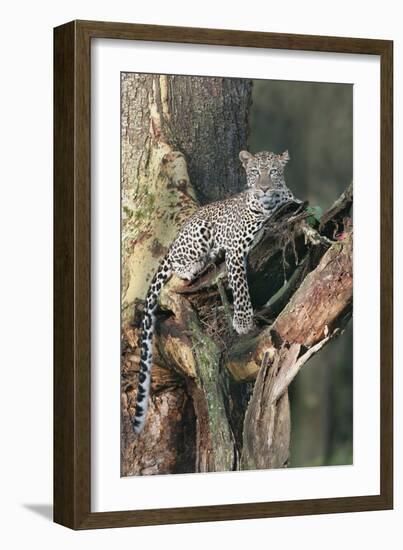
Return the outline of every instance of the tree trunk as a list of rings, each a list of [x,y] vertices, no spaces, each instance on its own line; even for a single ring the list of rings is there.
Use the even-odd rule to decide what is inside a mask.
[[[352,201],[352,187],[322,216],[320,224],[306,215],[285,211],[261,231],[248,258],[248,279],[257,322],[256,330],[242,338],[234,334],[231,323],[232,299],[223,263],[211,268],[189,286],[175,277],[165,286],[160,299],[160,312],[154,340],[154,362],[152,370],[152,392],[145,430],[135,439],[130,420],[134,412],[139,360],[137,343],[142,304],[151,278],[182,223],[200,204],[232,195],[245,185],[238,163],[238,152],[246,147],[247,119],[251,85],[248,81],[231,79],[122,74],[122,448],[121,475],[219,471],[242,469],[282,467],[288,464],[291,427],[288,394],[288,386],[305,363],[332,338],[341,333],[351,315],[352,303],[352,231],[348,216]]]
[[[239,150],[246,148],[248,108],[251,96],[251,82],[246,80],[123,73],[121,81],[122,195],[122,452],[121,470],[123,475],[187,471],[202,470],[232,469],[234,452],[225,450],[232,445],[232,434],[225,415],[223,394],[218,385],[219,353],[212,341],[207,355],[199,341],[194,358],[188,349],[174,349],[180,339],[172,338],[166,349],[154,354],[152,394],[145,436],[136,440],[133,435],[130,420],[135,402],[138,370],[138,328],[136,324],[141,315],[141,304],[144,299],[151,279],[183,221],[200,205],[238,192],[246,184],[238,160]],[[206,431],[205,424],[208,409],[213,426],[211,433]],[[188,377],[197,356],[197,369]],[[192,323],[192,313],[189,309],[187,322]],[[175,357],[169,357],[170,350]]]

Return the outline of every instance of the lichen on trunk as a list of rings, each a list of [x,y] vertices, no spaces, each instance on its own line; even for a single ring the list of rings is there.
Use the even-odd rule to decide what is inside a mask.
[[[135,441],[130,430],[130,420],[135,403],[133,391],[137,386],[138,359],[136,318],[141,314],[141,306],[152,278],[160,262],[184,221],[203,203],[235,193],[243,185],[241,172],[237,160],[239,150],[246,146],[247,118],[251,89],[250,81],[233,79],[230,87],[226,79],[121,73],[121,144],[122,166],[121,184],[122,200],[121,291],[123,355],[121,362],[132,366],[122,371],[122,472],[126,475],[138,473],[166,473],[172,471],[174,460],[155,460],[156,467],[144,466],[144,460],[132,459],[138,454],[145,451],[142,439]],[[184,424],[189,432],[186,455],[190,457],[197,450],[201,469],[213,470],[230,468],[233,461],[232,451],[228,454],[220,443],[221,438],[231,441],[231,429],[227,426],[219,437],[216,432],[219,417],[228,424],[220,391],[214,390],[201,347],[196,354],[183,346],[183,339],[172,336],[166,341],[166,349],[155,358],[160,363],[153,366],[153,372],[173,369],[177,372],[193,361],[200,373],[189,381],[182,370],[182,377],[159,389],[161,395],[152,394],[148,426],[146,433],[155,454],[174,456],[180,463],[179,450],[172,451],[173,442],[182,438],[182,427],[174,422],[170,406],[158,407],[158,403],[178,403],[177,394],[184,391],[194,411],[205,405],[210,412],[209,417],[214,428],[209,437],[198,436],[195,422],[185,420]],[[172,437],[160,437],[164,418],[172,423]],[[212,453],[195,441],[205,441],[216,450]],[[179,341],[184,352],[177,351]],[[228,109],[228,101],[232,101],[232,108]],[[157,376],[163,380],[170,376]]]

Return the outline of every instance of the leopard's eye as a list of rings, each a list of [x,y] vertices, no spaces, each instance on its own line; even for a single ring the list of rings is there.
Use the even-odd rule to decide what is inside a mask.
[[[249,174],[253,176],[258,176],[259,174],[259,170],[255,168],[251,168],[249,171]]]
[[[270,175],[276,175],[278,172],[278,170],[274,168],[275,169],[271,169],[270,171]]]

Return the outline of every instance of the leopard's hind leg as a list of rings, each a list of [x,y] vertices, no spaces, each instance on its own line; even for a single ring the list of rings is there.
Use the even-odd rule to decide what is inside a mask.
[[[179,277],[188,281],[193,281],[200,273],[204,271],[209,262],[211,261],[210,254],[212,246],[212,233],[207,223],[203,223],[198,220],[187,229],[187,231],[182,234],[174,244],[170,252],[170,258],[173,272]]]

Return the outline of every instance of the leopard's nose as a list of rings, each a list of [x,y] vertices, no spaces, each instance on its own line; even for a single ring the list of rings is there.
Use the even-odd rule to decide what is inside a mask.
[[[270,188],[271,184],[270,178],[269,178],[268,174],[263,174],[265,173],[261,174],[259,180],[259,184],[258,184],[261,190],[265,193]]]
[[[271,183],[269,179],[261,179],[259,182],[259,187],[260,187],[262,191],[266,193],[270,188],[271,187]]]

